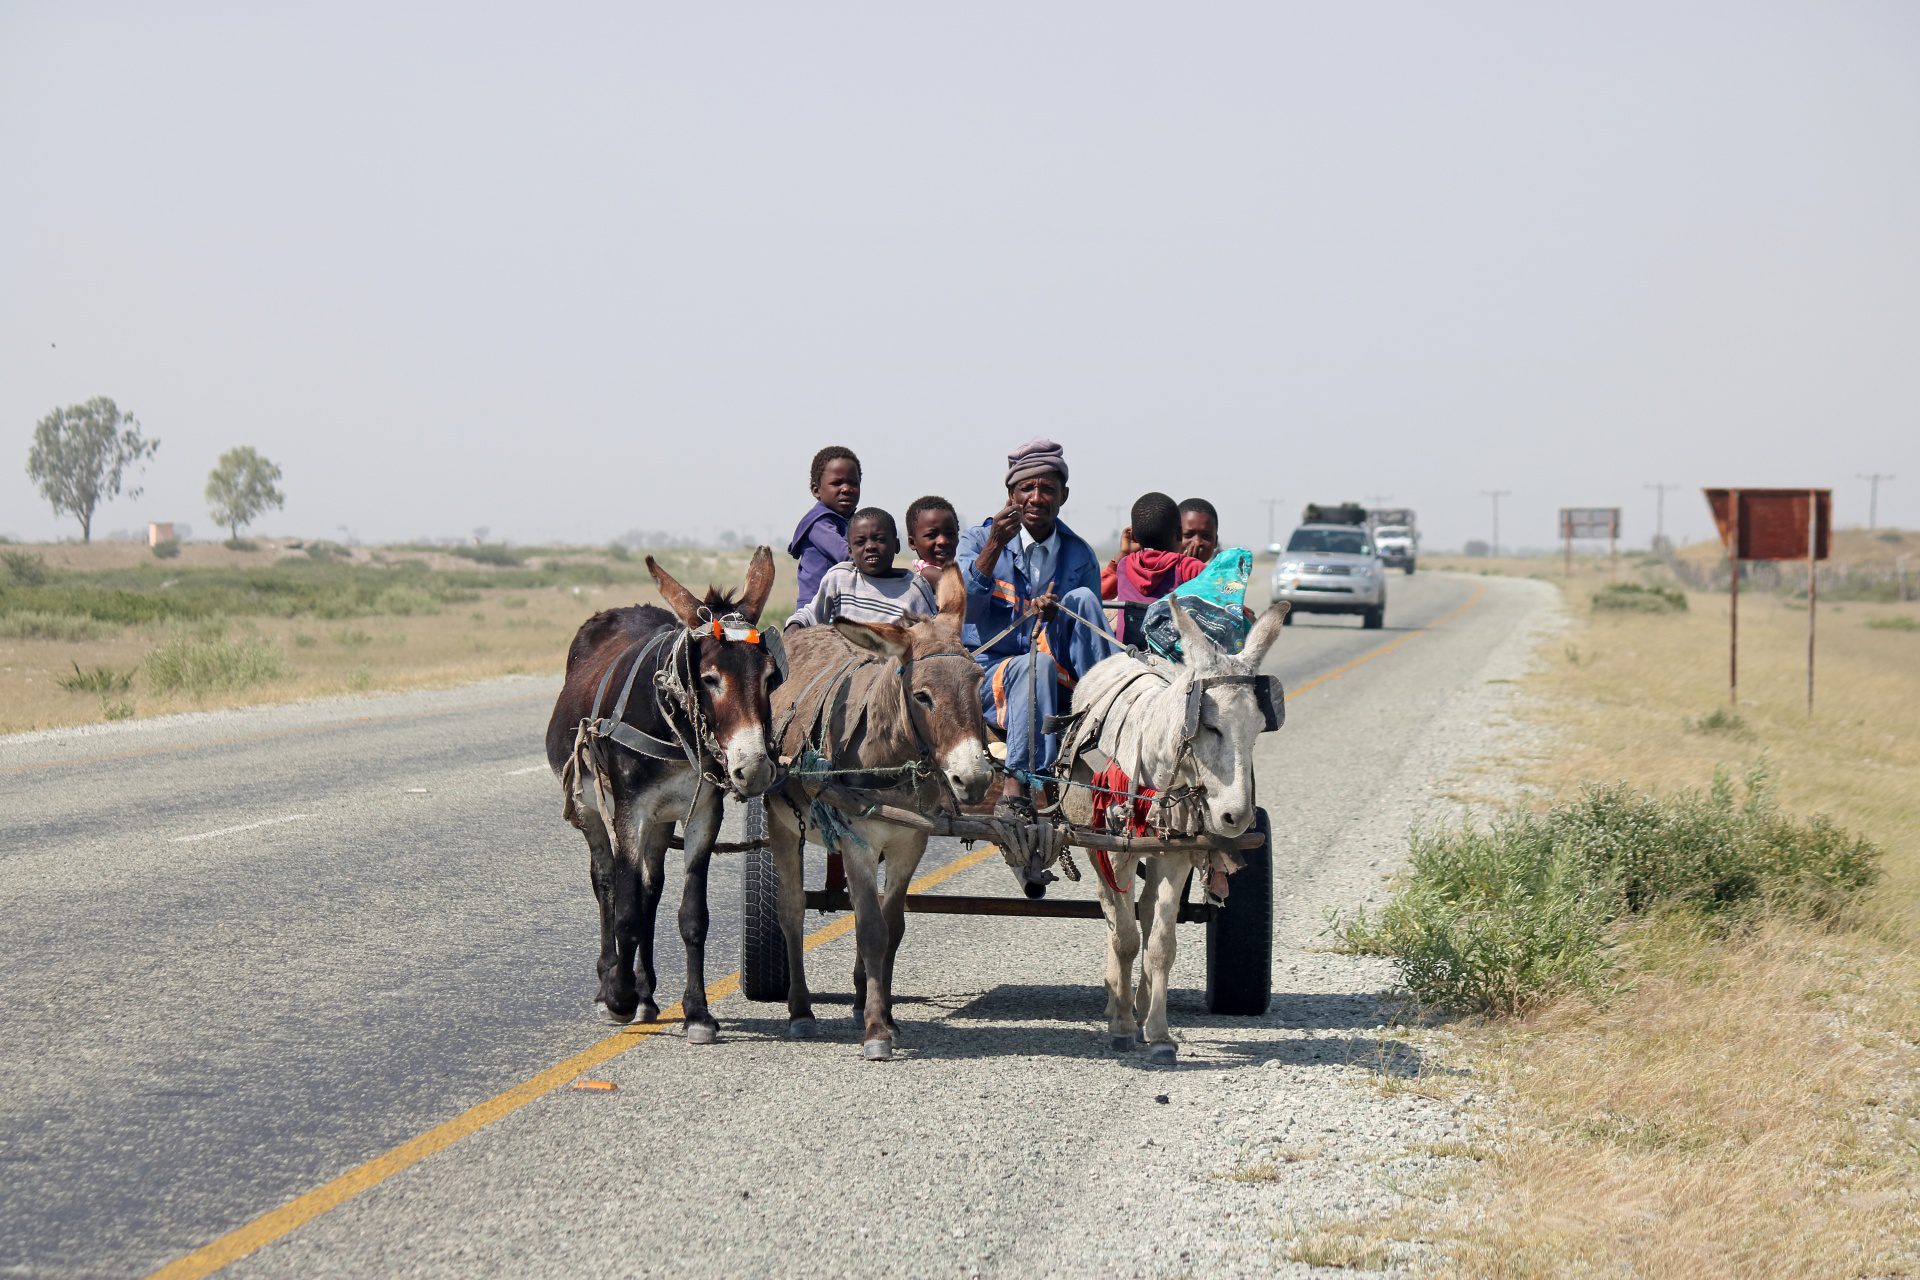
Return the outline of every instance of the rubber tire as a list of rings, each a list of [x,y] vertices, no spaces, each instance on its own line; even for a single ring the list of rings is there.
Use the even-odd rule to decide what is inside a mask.
[[[1363,628],[1370,630],[1382,629],[1384,625],[1385,605],[1366,610],[1363,614]]]
[[[1295,620],[1295,611],[1291,610],[1282,617],[1282,626],[1290,626],[1294,624]]]
[[[748,802],[745,815],[746,839],[758,845],[742,854],[740,979],[742,992],[749,1001],[784,1002],[789,994],[789,980],[785,944],[779,921],[779,877],[767,841],[767,825],[763,799],[756,798]]]
[[[1273,870],[1271,828],[1266,810],[1257,809],[1254,827],[1265,839],[1260,847],[1241,851],[1247,865],[1230,877],[1230,891],[1224,905],[1216,910],[1206,927],[1206,1000],[1209,1013],[1234,1016],[1262,1016],[1268,1011],[1272,996],[1273,923]]]
[[[1411,577],[1415,572],[1415,563],[1410,561],[1404,567],[1404,574]]]

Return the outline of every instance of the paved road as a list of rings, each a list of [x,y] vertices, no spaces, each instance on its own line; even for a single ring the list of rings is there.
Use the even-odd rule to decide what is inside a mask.
[[[609,1029],[591,1016],[595,918],[580,838],[564,824],[540,745],[554,682],[520,677],[442,693],[363,698],[0,739],[0,974],[0,1275],[139,1275],[183,1255],[606,1038]],[[807,1157],[776,1143],[719,1176],[713,1108],[758,1115],[743,1099],[763,1072],[775,1094],[851,1052],[839,1043],[790,1047],[774,1037],[776,1008],[734,998],[718,1008],[733,1047],[703,1052],[657,1035],[599,1072],[627,1082],[596,1120],[579,1116],[580,1093],[556,1094],[290,1234],[241,1265],[260,1274],[503,1271],[625,1274],[676,1265],[788,1269],[777,1241],[788,1228],[814,1241],[825,1272],[860,1270],[855,1219],[803,1222]],[[1370,818],[1372,782],[1443,724],[1370,712],[1364,742],[1336,731],[1330,712],[1371,685],[1450,690],[1481,682],[1485,657],[1542,605],[1522,587],[1424,574],[1396,582],[1388,632],[1363,632],[1354,620],[1304,620],[1287,631],[1268,665],[1294,690],[1324,677],[1262,751],[1344,741],[1344,774],[1311,800],[1323,830]],[[1046,954],[1080,925],[919,917],[908,944],[903,989],[931,1001],[932,1043],[908,1024],[907,1057],[919,1071],[969,1054],[967,1029],[1020,1018],[1027,995],[1054,1021],[1003,1053],[1076,1057],[1096,1043],[1097,939],[1078,935],[1072,962],[1036,991],[964,971],[976,950]],[[853,1074],[850,1091],[777,1102],[807,1151],[858,1144],[861,1118],[893,1104],[909,1073],[898,1064]],[[710,975],[728,973],[738,946],[734,878],[716,875]],[[739,1221],[669,1238],[642,1224],[656,1210],[708,1221],[683,1195],[707,1195]],[[1072,1106],[1000,1076],[960,1111]],[[625,1208],[613,1219],[539,1207],[556,1183],[586,1195]],[[848,958],[844,941],[815,953],[815,990],[840,991]],[[953,878],[950,890],[1012,891],[998,860]],[[660,935],[664,992],[678,990],[678,945],[669,924]],[[647,1095],[646,1072],[670,1062],[681,1091],[671,1100]],[[1282,939],[1302,944],[1319,922],[1282,907]],[[914,1194],[870,1163],[892,1214]],[[489,1206],[490,1243],[461,1242],[479,1203]],[[1074,1161],[1073,1134],[1063,1133],[1039,1162]],[[409,1185],[429,1195],[426,1218],[406,1210]],[[929,853],[928,871],[959,856],[951,845]],[[1285,767],[1277,754],[1262,761],[1263,779]],[[961,1242],[954,1259],[990,1256]],[[480,1167],[484,1186],[458,1185]]]

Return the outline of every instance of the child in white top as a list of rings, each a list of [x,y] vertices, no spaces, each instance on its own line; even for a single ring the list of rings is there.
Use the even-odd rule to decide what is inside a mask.
[[[893,567],[900,545],[893,516],[883,509],[869,507],[856,512],[846,527],[849,559],[827,570],[813,599],[797,610],[785,625],[790,628],[816,625],[837,620],[905,624],[915,617],[930,617],[939,613],[934,588],[922,575]]]

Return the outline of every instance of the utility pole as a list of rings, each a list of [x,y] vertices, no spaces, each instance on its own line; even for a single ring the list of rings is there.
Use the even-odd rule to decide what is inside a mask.
[[[1267,545],[1271,546],[1276,543],[1275,520],[1275,510],[1286,500],[1277,498],[1263,499],[1267,509],[1268,525],[1268,534]]]
[[[1366,499],[1368,507],[1382,507],[1388,502],[1392,500],[1393,495],[1369,495]]]
[[[1113,535],[1116,545],[1120,542],[1122,529],[1121,520],[1121,513],[1130,509],[1124,504],[1108,504],[1108,509],[1112,515],[1113,527]]]
[[[1654,539],[1654,547],[1657,551],[1664,542],[1664,492],[1681,487],[1677,484],[1665,483],[1649,483],[1642,487],[1656,492],[1656,531]]]
[[[1856,478],[1866,480],[1870,482],[1870,504],[1869,531],[1874,530],[1877,526],[1877,492],[1880,481],[1896,479],[1894,475],[1883,473],[1869,473],[1865,474],[1857,473]]]
[[[1490,552],[1490,557],[1499,557],[1499,501],[1501,497],[1510,495],[1512,491],[1500,490],[1481,491],[1482,496],[1490,497],[1492,504],[1492,542]]]

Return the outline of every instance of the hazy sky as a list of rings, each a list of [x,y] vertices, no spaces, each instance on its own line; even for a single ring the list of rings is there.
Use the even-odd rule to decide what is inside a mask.
[[[52,407],[110,394],[163,441],[140,500],[103,508],[97,532],[172,518],[212,533],[201,490],[219,452],[250,443],[284,466],[288,504],[260,532],[390,539],[491,527],[496,538],[601,541],[636,526],[785,536],[807,503],[805,464],[820,444],[848,443],[866,462],[868,500],[894,508],[939,491],[975,521],[999,504],[1005,452],[1036,433],[1062,440],[1074,473],[1066,520],[1097,538],[1144,488],[1215,499],[1230,541],[1265,542],[1266,506],[1383,495],[1418,508],[1432,546],[1487,534],[1486,488],[1503,488],[1502,541],[1548,545],[1558,505],[1624,505],[1630,541],[1651,533],[1654,480],[1688,486],[1668,498],[1669,532],[1707,534],[1702,484],[1833,485],[1841,523],[1866,521],[1865,470],[1898,474],[1881,492],[1881,522],[1920,526],[1920,5],[1909,3],[932,5],[8,4],[0,31],[0,533],[71,537],[23,475],[33,424]]]

